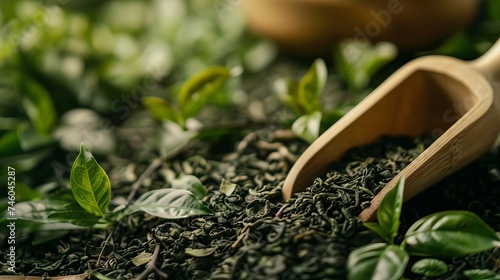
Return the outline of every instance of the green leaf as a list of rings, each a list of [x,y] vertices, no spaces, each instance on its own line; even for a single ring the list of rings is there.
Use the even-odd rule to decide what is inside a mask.
[[[35,129],[41,134],[47,134],[52,131],[57,121],[56,111],[49,93],[40,85],[31,79],[24,77],[21,82],[20,89],[23,94],[23,106]]]
[[[291,130],[292,128],[293,133],[305,141],[311,143],[319,137],[320,127],[322,114],[318,111],[311,114],[302,116],[296,120],[293,124]]]
[[[156,97],[146,97],[142,99],[142,103],[147,110],[156,118],[160,120],[169,120],[178,124],[184,127],[184,120],[178,111],[171,105],[164,100],[160,98]]]
[[[75,202],[71,202],[63,205],[58,209],[52,209],[48,215],[48,219],[50,219],[62,222],[67,222],[78,226],[89,227],[94,225],[98,223],[98,222],[101,217],[93,215],[85,210],[79,204]]]
[[[491,228],[474,213],[467,211],[443,211],[425,217],[419,220],[410,227],[405,236],[404,242],[409,253],[413,255],[439,257],[447,258],[460,256],[483,251],[499,244],[499,238]]]
[[[175,123],[169,122],[164,122],[161,128],[158,133],[158,144],[160,152],[163,156],[168,155],[174,154],[183,149],[187,145],[195,138],[199,135],[199,132],[193,129],[190,129],[189,126],[190,121],[194,121],[194,119],[191,119],[186,123],[188,128],[187,130],[183,129],[182,127]]]
[[[497,273],[493,271],[486,269],[474,269],[470,270],[467,270],[463,272],[466,277],[471,280],[500,280],[500,275]]]
[[[184,175],[179,178],[174,180],[173,180],[171,184],[173,189],[182,189],[187,190],[193,193],[198,199],[202,199],[207,195],[207,191],[203,184],[202,183],[196,176],[190,175]]]
[[[56,143],[56,139],[51,135],[45,134],[41,134],[36,130],[30,126],[26,123],[21,123],[18,128],[19,144],[23,151],[30,151],[36,149],[45,147],[52,144]]]
[[[22,153],[22,149],[20,145],[19,138],[19,134],[18,136],[17,130],[11,130],[5,134],[1,137],[0,138],[0,158],[3,158],[17,155],[20,153]]]
[[[422,259],[416,262],[412,265],[411,270],[413,273],[423,275],[429,277],[436,277],[444,274],[448,272],[448,267],[446,263],[440,260],[436,259],[426,258],[427,259]]]
[[[220,186],[220,191],[223,193],[227,196],[231,196],[234,192],[236,190],[237,184],[232,183],[228,181],[223,178],[221,183]]]
[[[214,215],[213,211],[204,205],[194,194],[187,190],[179,189],[172,189],[161,189],[148,192],[139,197],[137,201],[127,209],[126,214],[131,214],[140,210],[150,214],[161,218],[172,219],[186,218],[191,216],[208,215]]]
[[[367,223],[363,223],[363,226],[378,234],[381,237],[385,239],[386,237],[390,235],[387,231],[387,229],[383,227],[379,224],[375,222],[365,222]]]
[[[78,204],[84,209],[90,213],[97,216],[103,216],[110,202],[111,194],[111,187],[109,179],[107,175],[100,165],[97,162],[89,150],[82,144],[80,148],[80,152],[75,160],[71,170],[70,179],[72,192]]]
[[[229,68],[218,66],[213,66],[196,74],[186,81],[181,90],[178,97],[178,104],[184,118],[186,119],[195,115],[208,101],[209,96],[220,90],[229,78],[231,74]]]
[[[54,223],[59,222],[70,223],[74,225],[87,227],[95,225],[99,221],[100,217],[90,214],[82,208],[74,201],[63,201],[51,199],[40,201],[29,201],[18,203],[16,205],[16,217],[19,219],[43,223]]]
[[[322,59],[316,59],[313,64],[299,82],[298,87],[298,100],[304,109],[306,114],[310,114],[316,111],[320,111],[321,107],[319,101],[319,96],[323,89],[326,83],[327,77],[327,69],[325,64]]]
[[[19,202],[33,200],[38,200],[43,198],[42,194],[36,190],[20,182],[16,182],[16,202]]]
[[[386,194],[381,203],[377,212],[377,216],[378,222],[383,229],[386,234],[385,236],[380,236],[383,238],[390,244],[394,244],[394,239],[397,235],[400,222],[399,220],[401,213],[403,201],[404,183],[405,181],[403,176],[398,182],[396,186]]]
[[[298,116],[304,115],[306,112],[306,108],[303,108],[299,101],[298,96],[298,82],[292,79],[288,78],[281,79],[277,79],[273,84],[273,88],[279,99],[288,107]]]
[[[390,245],[383,243],[374,243],[358,248],[352,251],[347,260],[348,279],[353,280],[361,279],[382,280],[398,280],[402,276],[409,259],[408,254],[400,246]]]
[[[365,89],[368,85],[371,77],[383,66],[397,57],[397,49],[393,44],[386,42],[381,42],[375,45],[371,45],[369,42],[357,40],[345,40],[340,44],[338,49],[335,54],[335,63],[339,74],[349,87],[356,90]]]

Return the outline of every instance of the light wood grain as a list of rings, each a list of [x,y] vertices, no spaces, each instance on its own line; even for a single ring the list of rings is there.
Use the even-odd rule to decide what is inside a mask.
[[[372,201],[371,206],[361,213],[360,217],[364,222],[373,219],[375,212],[386,193],[393,188],[401,176],[405,176],[406,180],[404,195],[405,202],[433,184],[463,167],[483,154],[490,149],[500,130],[500,98],[494,98],[500,89],[500,39],[489,52],[475,62],[466,62],[445,56],[430,56],[417,59],[409,63],[396,72],[340,120],[317,139],[301,156],[292,168],[285,181],[283,189],[283,198],[288,199],[295,193],[303,190],[312,183],[315,177],[323,176],[333,161],[337,160],[352,147],[370,144],[385,135],[397,136],[404,135],[416,137],[425,133],[430,134],[435,138],[435,142],[392,180]]]

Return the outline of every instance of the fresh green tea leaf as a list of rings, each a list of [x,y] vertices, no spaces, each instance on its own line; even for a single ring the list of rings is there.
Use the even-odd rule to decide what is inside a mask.
[[[326,83],[327,77],[327,69],[325,64],[322,59],[316,59],[313,64],[308,71],[302,78],[299,82],[298,87],[298,100],[301,105],[306,109],[305,113],[310,114],[316,111],[321,111],[321,106],[319,102],[319,95],[323,90]]]
[[[180,189],[172,189],[161,189],[148,192],[142,195],[126,212],[128,214],[142,210],[147,213],[161,218],[174,219],[186,218],[191,216],[208,215],[214,215],[213,211],[206,207],[191,191]]]
[[[74,225],[87,227],[94,225],[99,221],[100,217],[92,215],[79,206],[75,201],[63,201],[51,199],[45,199],[47,200],[35,201],[29,201],[18,203],[16,205],[16,217],[19,219],[35,222],[51,224],[59,222],[70,223]]]
[[[52,135],[46,134],[42,134],[26,123],[23,123],[18,126],[19,143],[23,151],[28,151],[36,149],[45,147],[51,144],[56,143],[56,139]]]
[[[196,176],[190,175],[184,175],[179,178],[172,181],[172,188],[177,189],[182,189],[187,190],[193,193],[198,199],[202,199],[207,195],[207,191],[203,184],[202,183]]]
[[[273,88],[279,99],[297,115],[300,116],[306,113],[306,108],[302,107],[302,105],[299,101],[298,96],[298,87],[299,83],[293,79],[287,78],[277,79],[273,84]]]
[[[111,196],[111,187],[109,179],[106,173],[97,162],[89,150],[82,144],[80,149],[80,153],[75,160],[71,170],[70,179],[72,192],[77,202],[83,209],[96,216],[103,216],[105,213],[110,202]]]
[[[404,241],[407,251],[413,255],[439,257],[455,257],[480,252],[490,248],[499,243],[499,238],[493,229],[491,228],[474,213],[467,211],[443,211],[425,217],[419,220],[410,227],[406,233]]]
[[[22,148],[21,148],[19,140],[19,136],[16,130],[11,130],[5,134],[0,137],[0,158],[4,158],[13,156],[17,155],[22,152]]]
[[[173,106],[162,99],[157,97],[146,97],[142,99],[142,103],[147,110],[155,117],[160,120],[168,120],[184,126],[184,120],[180,114]]]
[[[373,222],[367,222],[362,224],[364,225],[363,226],[378,234],[381,237],[385,239],[386,237],[390,235],[390,233],[388,233],[386,228],[382,227],[379,223]]]
[[[179,107],[185,119],[194,116],[208,101],[209,96],[222,88],[231,75],[229,68],[218,66],[213,66],[205,70],[196,74],[185,82],[178,96],[178,101]]]
[[[387,235],[381,237],[385,239],[389,244],[394,244],[394,239],[397,235],[400,222],[399,220],[401,214],[403,201],[404,183],[404,177],[401,178],[393,189],[389,191],[383,199],[377,211],[377,216],[378,222],[383,229]]]
[[[52,209],[48,215],[48,219],[64,222],[70,223],[78,226],[89,227],[94,225],[98,223],[101,217],[91,214],[81,207],[78,203],[74,202],[70,202],[65,204],[58,209]]]
[[[462,273],[469,279],[472,280],[500,280],[500,275],[496,272],[486,269],[470,269],[472,270],[467,270]]]
[[[305,141],[311,143],[319,137],[321,120],[322,114],[318,111],[311,114],[302,116],[293,123],[292,128],[293,133]]]
[[[24,77],[21,82],[20,89],[24,95],[23,106],[35,129],[41,134],[46,134],[52,131],[57,121],[57,117],[55,108],[50,95],[43,87],[33,80]]]
[[[408,254],[400,246],[390,245],[383,243],[373,243],[353,250],[349,256],[347,262],[348,275],[347,279],[352,280],[364,279],[369,280],[398,280],[402,276],[409,259]]]
[[[231,196],[233,194],[237,187],[237,184],[232,183],[228,181],[223,178],[220,187],[220,191],[223,193],[227,196]]]
[[[19,202],[33,200],[38,200],[43,198],[43,195],[39,192],[31,187],[20,182],[16,182],[16,202]]]
[[[340,44],[338,49],[335,54],[335,61],[338,73],[348,85],[351,88],[357,90],[363,89],[367,87],[372,76],[383,66],[397,57],[397,48],[393,44],[386,42],[382,42],[372,46],[369,42],[357,40],[346,40]]]
[[[15,208],[17,209],[15,213],[17,218],[20,219],[34,221],[44,222],[48,221],[48,216],[52,210],[48,207],[48,203],[45,201],[27,201],[21,202],[16,204]]]
[[[422,259],[416,262],[412,265],[411,270],[413,273],[423,275],[427,277],[436,277],[444,274],[448,272],[448,267],[446,263],[440,260],[436,259],[435,259],[425,258],[427,259]]]
[[[195,121],[194,119],[190,119],[186,124],[187,130],[183,128],[177,124],[170,122],[164,122],[161,128],[158,133],[158,145],[160,152],[163,156],[167,155],[174,154],[183,149],[187,145],[195,138],[199,135],[199,132],[194,129],[189,128],[190,121]]]

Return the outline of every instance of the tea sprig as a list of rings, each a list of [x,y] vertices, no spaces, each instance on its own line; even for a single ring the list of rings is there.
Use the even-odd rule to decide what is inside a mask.
[[[352,251],[347,261],[348,279],[400,279],[408,264],[410,255],[414,256],[427,257],[413,264],[412,272],[429,276],[438,276],[447,272],[447,267],[439,260],[434,258],[451,258],[480,252],[500,245],[500,236],[474,213],[467,211],[443,211],[422,218],[413,224],[407,231],[400,246],[393,243],[398,231],[403,199],[404,179],[401,179],[396,186],[384,198],[377,212],[378,223],[365,223],[364,225],[382,237],[388,243],[376,243],[363,246]],[[471,275],[476,273],[465,271]]]
[[[409,256],[428,257],[413,264],[412,269],[414,273],[430,276],[438,276],[447,272],[444,268],[441,261],[433,258],[452,258],[480,252],[500,245],[500,236],[474,213],[467,211],[443,211],[421,218],[410,227],[404,236],[403,242],[399,246],[393,243],[398,231],[403,200],[404,177],[398,183],[384,198],[377,212],[378,223],[367,223],[363,225],[381,236],[388,243],[376,243],[363,246],[352,251],[347,261],[348,279],[398,279],[402,277],[409,260]]]
[[[205,188],[198,178],[190,175],[186,175],[173,181],[172,188],[154,190],[144,194],[130,205],[119,206],[112,211],[108,209],[111,197],[111,186],[108,176],[95,159],[89,149],[82,144],[79,154],[75,160],[71,170],[71,176],[70,180],[72,193],[68,193],[40,201],[29,201],[18,203],[17,219],[36,222],[42,225],[60,223],[68,223],[76,226],[105,228],[110,226],[125,216],[141,211],[162,218],[176,219],[202,215],[214,215],[213,211],[203,204],[201,200],[207,193]],[[38,227],[30,227],[33,231]]]

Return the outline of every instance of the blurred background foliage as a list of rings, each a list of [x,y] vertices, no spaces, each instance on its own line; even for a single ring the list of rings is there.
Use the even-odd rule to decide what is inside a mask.
[[[141,98],[147,95],[161,96],[193,74],[215,64],[232,68],[241,66],[244,71],[243,77],[265,70],[271,63],[282,58],[274,45],[251,35],[245,28],[239,0],[153,0],[133,1],[22,0],[18,1],[0,1],[0,167],[3,171],[8,165],[16,168],[18,172],[31,171],[30,176],[23,176],[29,185],[40,184],[39,178],[47,175],[54,168],[43,162],[54,162],[53,158],[73,148],[78,148],[83,134],[90,135],[96,130],[108,141],[100,141],[101,145],[90,148],[99,155],[113,153],[115,149],[112,127],[125,121],[133,112],[141,109]],[[380,82],[405,62],[417,56],[427,54],[443,54],[469,59],[479,56],[500,36],[500,0],[487,0],[474,26],[454,36],[431,51],[398,56],[397,49],[386,43],[374,46],[357,42],[344,42],[335,52],[331,74],[334,78],[326,88],[326,95],[332,94],[332,89],[343,89],[358,96],[353,100],[358,101]],[[303,73],[313,60],[297,60]],[[360,51],[345,51],[354,46]],[[2,176],[0,185],[7,181]]]
[[[51,1],[0,1],[0,165],[2,169],[8,165],[16,167],[19,172],[32,169],[59,148],[58,142],[69,135],[121,123],[138,107],[144,95],[161,95],[167,87],[185,79],[188,75],[214,64],[230,66],[245,65],[247,70],[257,70],[271,60],[275,49],[270,44],[256,39],[246,33],[242,17],[234,3],[230,1],[173,0],[123,1],[82,1],[55,0]],[[100,153],[112,153],[114,145],[108,141],[104,147],[95,147]],[[93,111],[75,111],[74,108],[85,108]]]

